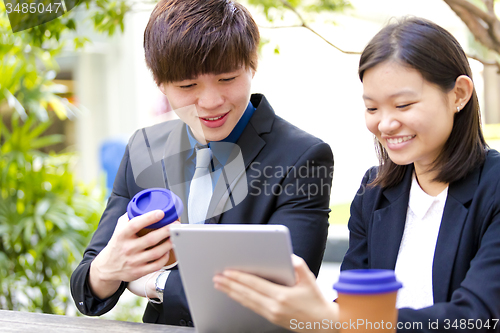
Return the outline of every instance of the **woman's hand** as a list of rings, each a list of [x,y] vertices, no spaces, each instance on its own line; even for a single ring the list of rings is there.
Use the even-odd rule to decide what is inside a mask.
[[[226,270],[220,275],[216,275],[213,280],[216,289],[226,293],[231,298],[274,323],[288,329],[292,329],[298,332],[311,332],[303,326],[300,330],[298,323],[316,322],[329,324],[320,326],[329,332],[334,332],[335,323],[338,319],[338,305],[325,299],[317,286],[315,277],[302,258],[293,255],[292,259],[296,275],[296,284],[291,287],[279,285],[254,275],[232,270]]]
[[[101,299],[105,299],[115,293],[118,289],[122,281],[130,282],[160,269],[168,262],[169,256],[169,252],[172,248],[171,240],[163,241],[171,236],[169,226],[166,226],[153,231],[141,237],[137,237],[137,232],[150,225],[162,219],[164,214],[162,211],[157,210],[142,215],[129,220],[126,213],[120,217],[110,240],[104,248],[96,257],[91,264],[89,276],[89,284],[94,294]]]

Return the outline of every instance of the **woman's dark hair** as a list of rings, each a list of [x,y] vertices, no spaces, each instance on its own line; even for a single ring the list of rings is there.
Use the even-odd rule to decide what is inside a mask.
[[[257,25],[246,8],[240,4],[231,0],[160,0],[152,12],[144,34],[144,45],[146,62],[151,71],[157,84],[179,81],[194,78],[201,74],[218,74],[230,72],[238,69],[242,66],[256,70],[258,59],[258,48],[260,37]]]
[[[425,19],[410,17],[389,25],[385,27],[373,37],[364,50],[360,59],[358,72],[360,80],[363,81],[363,75],[367,70],[387,61],[395,61],[400,64],[417,70],[425,80],[436,85],[441,88],[443,92],[448,92],[453,89],[457,78],[462,75],[472,78],[472,73],[466,55],[457,41],[449,32],[437,25]],[[475,88],[470,99],[460,112],[455,114],[452,131],[441,153],[434,162],[432,170],[438,172],[435,181],[450,183],[464,177],[476,167],[484,162],[487,145],[482,134],[478,99]],[[375,144],[380,165],[377,177],[372,184],[384,187],[390,187],[397,184],[402,180],[408,165],[398,165],[391,161],[386,150],[377,139]]]

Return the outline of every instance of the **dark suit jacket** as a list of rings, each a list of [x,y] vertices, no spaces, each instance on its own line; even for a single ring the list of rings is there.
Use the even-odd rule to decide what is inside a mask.
[[[307,262],[311,270],[317,275],[325,249],[328,226],[329,200],[333,169],[333,158],[331,150],[327,144],[292,125],[276,115],[263,95],[252,95],[251,101],[256,110],[237,143],[241,151],[246,169],[246,181],[237,181],[245,178],[238,174],[228,175],[232,191],[243,185],[248,188],[248,194],[241,203],[226,211],[227,206],[231,201],[225,188],[222,192],[217,183],[209,210],[216,214],[205,223],[283,224],[290,229],[293,251]],[[116,293],[106,300],[98,300],[90,291],[87,279],[91,262],[109,241],[119,217],[126,212],[126,207],[130,199],[143,188],[139,187],[132,171],[129,153],[131,144],[129,143],[114,183],[114,187],[105,212],[80,264],[74,272],[71,279],[72,295],[79,310],[85,315],[100,315],[108,311],[115,305],[126,286],[125,281]],[[143,318],[145,322],[185,325],[192,324],[188,306],[178,271],[174,269],[168,278],[162,305],[148,304]],[[170,177],[184,168],[178,166],[185,158],[179,145],[182,135],[186,135],[185,124],[179,121],[171,121],[148,128],[148,133],[161,133],[149,139],[148,145],[154,145],[155,141],[166,142],[165,164]],[[157,163],[143,174],[150,175],[161,171]],[[176,186],[178,195],[187,203],[183,190],[184,186]],[[161,182],[157,184],[147,184],[153,187],[164,187]],[[188,221],[184,213],[180,221]],[[167,179],[183,178],[178,175]],[[217,216],[217,208],[223,213]],[[141,185],[148,182],[140,180]],[[140,130],[135,135],[142,135]]]
[[[440,331],[454,331],[452,326],[457,318],[460,331],[460,319],[474,319],[474,325],[480,322],[484,325],[489,318],[490,327],[498,323],[491,320],[500,318],[500,154],[494,150],[490,150],[484,163],[463,179],[450,184],[438,237],[433,264],[433,287],[434,305],[420,310],[400,309],[398,320],[403,323],[423,323],[423,329],[407,330],[402,329],[397,332],[437,332],[429,328],[429,320],[434,323],[438,320]],[[342,270],[365,268],[394,269],[405,224],[413,167],[409,167],[403,181],[396,186],[385,190],[378,187],[366,187],[376,176],[376,168],[370,169],[364,176],[361,187],[351,206],[351,217],[349,221],[350,236],[349,247],[341,267]],[[492,332],[500,332],[500,322]],[[479,332],[488,331],[484,328],[471,330]]]

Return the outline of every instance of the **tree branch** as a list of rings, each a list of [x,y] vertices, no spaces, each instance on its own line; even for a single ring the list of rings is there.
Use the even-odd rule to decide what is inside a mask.
[[[361,54],[361,52],[353,51],[347,51],[343,50],[332,43],[325,38],[320,34],[308,26],[308,25],[304,25],[304,29],[305,28],[309,30],[313,33],[319,37],[328,44],[344,54],[359,55]]]
[[[450,2],[450,0],[444,0],[457,15],[466,25],[472,33],[477,40],[488,48],[500,54],[500,46],[492,37],[488,28],[484,26],[483,22],[469,11],[462,7]]]
[[[497,73],[499,73],[500,75],[500,63],[496,62],[498,61],[493,61],[485,60],[479,57],[473,55],[467,54],[466,56],[469,58],[473,59],[481,63],[485,66],[495,66],[498,68]]]
[[[471,31],[476,38],[480,42],[490,49],[500,54],[500,47],[491,36],[490,32],[492,28],[492,25],[499,22],[495,15],[494,23],[489,21],[490,15],[466,0],[444,0],[452,10],[458,15]],[[339,48],[309,26],[299,12],[286,0],[280,0],[283,5],[294,13],[302,23],[297,25],[283,26],[261,27],[268,29],[293,28],[305,28],[312,32],[328,44],[344,54],[361,54],[361,52],[345,51]],[[500,75],[500,62],[494,61],[486,60],[474,55],[467,54],[468,58],[476,60],[485,66],[495,66],[498,68],[498,72]],[[490,13],[494,13],[491,9],[494,5],[494,0],[483,0]],[[489,29],[486,28],[480,20],[482,20],[488,25]]]
[[[487,10],[489,13],[493,13],[495,12],[494,9],[494,0],[483,0],[484,4],[485,3]]]
[[[289,9],[296,14],[302,23],[303,24],[305,24],[305,21],[299,12],[286,0],[280,0],[283,5],[287,8]]]
[[[280,0],[283,5],[290,10],[298,17],[301,22],[301,25],[296,25],[291,27],[302,27],[307,29],[319,37],[328,44],[344,54],[355,54],[357,55],[362,53],[360,52],[350,51],[346,51],[338,47],[329,41],[320,34],[310,27],[300,13],[286,0]]]
[[[444,2],[448,4],[452,9],[457,7],[457,6],[462,8],[468,11],[475,16],[480,18],[484,21],[488,23],[492,23],[493,22],[497,19],[495,15],[491,15],[491,14],[484,11],[475,5],[470,2],[466,0],[444,0]]]
[[[259,25],[259,28],[268,29],[277,29],[294,28],[304,28],[304,26],[302,25],[297,25],[279,26],[263,26]]]

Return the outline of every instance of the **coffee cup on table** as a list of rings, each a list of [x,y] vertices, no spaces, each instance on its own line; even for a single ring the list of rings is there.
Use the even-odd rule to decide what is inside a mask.
[[[396,303],[397,291],[403,286],[400,282],[396,280],[394,271],[390,270],[372,269],[366,269],[362,270],[356,270],[342,271],[337,282],[333,287],[338,293],[338,297],[336,301],[339,306],[339,322],[337,326],[341,332],[396,332],[397,320],[398,312],[396,308]]]
[[[159,221],[152,224],[141,230],[137,234],[137,236],[141,237],[154,230],[158,229],[178,220],[183,210],[183,205],[181,199],[175,194],[168,189],[160,188],[151,188],[142,191],[136,194],[129,203],[127,207],[127,211],[129,219],[139,216],[154,210],[162,210],[164,213],[164,217]],[[176,257],[173,248],[170,252],[169,260],[164,268],[167,269],[174,267],[177,263]]]

